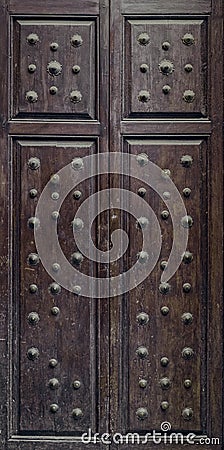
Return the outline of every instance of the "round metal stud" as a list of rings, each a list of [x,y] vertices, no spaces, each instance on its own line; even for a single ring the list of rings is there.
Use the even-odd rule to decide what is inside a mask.
[[[169,408],[169,403],[167,401],[163,401],[162,403],[161,401],[161,408],[164,412],[165,411]]]
[[[75,200],[79,200],[80,199],[82,195],[81,191],[78,190],[74,191],[73,196],[73,197]]]
[[[73,383],[73,388],[76,390],[80,389],[81,385],[81,382],[79,380],[75,380]]]
[[[142,359],[145,359],[148,355],[148,351],[146,347],[140,346],[142,347],[140,347],[136,350],[136,354]]]
[[[141,72],[143,73],[147,73],[149,69],[149,66],[146,64],[141,64],[140,69]]]
[[[164,193],[163,191],[163,197],[165,200],[169,200],[171,197],[171,196],[170,192],[165,191]]]
[[[76,295],[80,295],[81,293],[81,287],[77,285],[75,287],[74,285],[72,289],[74,294]]]
[[[72,412],[72,414],[73,418],[77,420],[82,418],[83,416],[83,411],[79,408],[75,408]]]
[[[55,86],[51,86],[49,89],[50,94],[52,95],[56,95],[58,91],[58,88]]]
[[[35,312],[31,312],[28,316],[28,321],[31,325],[35,325],[38,324],[38,323],[40,319],[39,315],[37,315],[39,314]]]
[[[33,33],[29,34],[27,37],[27,41],[30,45],[34,45],[38,43],[36,42],[39,42],[39,38],[37,34]]]
[[[31,284],[29,287],[29,292],[33,294],[37,293],[38,292],[38,288],[36,284]]]
[[[144,153],[140,153],[142,154],[137,155],[136,159],[138,164],[141,166],[144,166],[148,164],[149,160],[148,155]]]
[[[184,313],[182,316],[182,320],[185,325],[187,325],[192,324],[193,320],[193,315],[190,313]]]
[[[56,315],[55,316],[59,315],[60,311],[60,309],[59,308],[54,306],[55,307],[52,307],[51,311],[52,315]]]
[[[28,263],[32,266],[36,266],[40,261],[39,255],[35,253],[31,253],[30,255],[29,253],[28,259]]]
[[[53,358],[49,360],[49,366],[52,368],[54,368],[58,365],[58,361],[55,359]]]
[[[167,316],[168,315],[170,310],[169,311],[169,307],[165,306],[161,307],[161,312],[163,316]]]
[[[144,217],[139,217],[141,218],[138,218],[136,223],[137,227],[138,228],[142,229],[146,229],[149,224],[149,220],[148,219]]]
[[[79,47],[83,44],[83,40],[81,36],[78,34],[76,34],[72,36],[71,40],[71,44],[75,47]]]
[[[184,198],[185,196],[186,198],[190,197],[191,193],[191,189],[189,188],[184,188],[183,191]]]
[[[170,48],[171,44],[167,41],[166,41],[162,43],[162,48],[164,51],[168,51]]]
[[[148,260],[149,256],[147,252],[143,251],[141,251],[138,255],[138,260],[141,264],[145,264]]]
[[[168,210],[164,210],[161,212],[161,216],[163,220],[167,220],[169,218],[170,214]]]
[[[76,170],[82,170],[84,167],[83,159],[81,158],[76,158],[74,159],[73,159],[71,164],[73,169]]]
[[[28,348],[27,355],[28,359],[32,360],[33,361],[37,359],[38,359],[39,355],[39,350],[37,348],[33,347],[32,346],[29,350]]]
[[[168,75],[171,74],[174,70],[174,66],[172,62],[168,60],[164,60],[159,64],[159,68],[160,72],[164,75]]]
[[[59,406],[56,404],[51,404],[50,407],[50,412],[55,413],[57,413],[58,409],[59,411]]]
[[[76,252],[72,254],[71,259],[72,263],[75,265],[80,265],[83,261],[84,258],[82,254],[78,252]]]
[[[183,95],[183,97],[184,101],[188,103],[192,103],[195,99],[196,94],[195,93],[194,91],[190,90],[186,90]]]
[[[49,63],[48,62],[47,68],[47,72],[52,76],[57,76],[61,74],[62,70],[62,66],[59,62],[54,60]]]
[[[51,380],[50,378],[48,385],[49,383],[49,387],[53,390],[55,390],[59,388],[60,384],[58,379],[54,378],[52,378]]]
[[[71,102],[76,103],[80,103],[82,100],[82,95],[80,91],[76,90],[72,91],[70,94],[70,98]]]
[[[188,216],[184,216],[181,220],[181,225],[185,228],[191,228],[193,225],[193,218],[191,216],[187,215]]]
[[[29,103],[33,103],[37,102],[38,98],[38,94],[34,91],[27,91],[26,94],[26,99]]]
[[[183,288],[184,293],[189,293],[191,291],[192,287],[190,283],[184,283]]]
[[[150,99],[150,95],[149,91],[145,90],[141,90],[138,95],[138,100],[143,103],[147,103]]]
[[[169,363],[169,359],[166,357],[162,357],[160,361],[162,367],[167,367]]]
[[[49,286],[49,292],[54,295],[60,294],[61,292],[61,286],[55,282],[53,283]]]
[[[39,227],[40,223],[39,219],[35,217],[32,217],[28,219],[28,227],[31,229],[37,229]]]
[[[59,219],[60,215],[58,211],[53,211],[51,214],[52,219],[56,221],[57,220]]]
[[[187,33],[183,36],[182,40],[183,44],[189,46],[194,44],[195,42],[195,40],[192,34],[188,33]]]
[[[60,182],[60,178],[58,174],[55,174],[51,176],[50,181],[51,183],[55,185],[59,183]]]
[[[138,195],[143,198],[144,196],[145,198],[146,192],[147,192],[145,188],[141,187],[143,188],[139,188],[138,191]]]
[[[140,379],[139,382],[139,387],[143,389],[145,389],[146,388],[148,383],[146,379]]]
[[[141,45],[145,45],[144,46],[148,44],[149,44],[150,40],[150,39],[149,35],[145,32],[143,33],[142,33],[138,36],[138,40],[137,38],[139,44]]]
[[[72,71],[74,74],[78,74],[80,71],[81,70],[79,65],[75,65],[72,67]]]
[[[171,171],[168,169],[163,169],[161,174],[163,178],[167,179],[171,177]]]
[[[188,155],[185,155],[181,157],[181,163],[183,167],[188,168],[192,166],[193,160],[192,156]]]
[[[60,196],[58,192],[53,192],[51,195],[52,200],[58,200]]]
[[[59,47],[58,43],[54,42],[53,41],[50,45],[50,49],[55,52],[56,51],[57,51]]]
[[[29,73],[34,73],[35,72],[37,67],[36,66],[35,64],[29,64],[28,69]]]
[[[143,312],[137,315],[137,321],[139,324],[140,325],[146,325],[149,321],[149,315],[146,313]]]
[[[171,89],[172,88],[168,85],[164,85],[162,89],[162,90],[165,95],[168,95],[170,93]]]
[[[184,386],[186,389],[190,389],[192,386],[192,381],[189,379],[185,379],[184,382]]]
[[[139,420],[145,420],[148,416],[148,412],[146,408],[141,408],[143,407],[139,408],[138,408],[136,412],[136,415]]]
[[[183,416],[184,420],[188,421],[192,419],[193,417],[193,410],[190,408],[185,408],[182,413],[182,418]]]
[[[29,159],[28,163],[28,167],[32,170],[37,170],[40,166],[40,159],[35,157],[33,157]]]
[[[32,198],[33,199],[37,197],[38,191],[35,189],[31,189],[29,193],[30,198]]]
[[[84,222],[79,218],[77,218],[73,220],[72,223],[73,229],[76,231],[81,231],[84,227]]]
[[[60,265],[57,263],[53,263],[52,268],[53,271],[57,273],[60,269]]]
[[[159,288],[159,292],[162,294],[168,294],[170,292],[171,288],[170,284],[165,282],[164,282],[160,284]]]
[[[193,260],[193,254],[191,252],[187,251],[186,251],[183,256],[183,262],[186,264],[190,264]]]
[[[165,377],[161,379],[160,382],[160,387],[164,390],[166,390],[170,388],[171,386],[171,382],[169,378]]]
[[[160,266],[161,270],[164,270],[162,271],[166,270],[168,263],[167,261],[161,261]]]
[[[192,72],[193,71],[193,67],[192,64],[186,64],[184,68],[184,70],[188,73]]]
[[[188,347],[185,347],[182,352],[182,356],[185,360],[189,360],[194,356],[194,352],[192,348]]]

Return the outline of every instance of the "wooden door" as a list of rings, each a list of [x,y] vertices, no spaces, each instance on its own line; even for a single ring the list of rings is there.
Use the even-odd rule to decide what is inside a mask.
[[[161,448],[174,445],[169,433],[179,433],[179,446],[183,442],[192,448],[204,444],[210,449],[215,442],[221,449],[222,441],[222,210],[223,205],[222,168],[223,37],[222,32],[223,9],[222,0],[195,0],[190,4],[183,1],[93,0],[39,1],[36,5],[28,1],[1,0],[1,245],[0,249],[1,273],[1,409],[1,443],[4,450],[30,450],[114,448],[150,448],[159,443]],[[116,261],[110,253],[109,262],[102,257],[98,262],[81,253],[73,235],[74,225],[83,235],[90,222],[93,243],[99,251],[107,252],[113,249],[112,233],[121,227],[129,237],[129,248]],[[82,274],[98,280],[99,290],[86,295],[81,282],[67,288],[56,280],[62,267],[51,244],[51,226],[56,228],[61,248],[67,260]],[[176,228],[189,231],[189,239],[173,276],[164,282],[160,278],[166,272],[175,237],[173,215],[178,207],[171,196],[176,191],[187,211]],[[150,257],[142,251],[144,230],[152,242],[152,254],[162,243],[154,268],[140,283],[130,278],[130,289],[113,290],[115,277],[128,271],[136,262],[140,262],[139,275]],[[36,213],[43,191],[50,197],[42,214],[50,224],[45,235],[47,252],[52,258],[49,271],[38,253],[35,231],[41,225]],[[67,166],[76,173],[88,158],[95,163],[90,166],[89,176],[66,194],[59,209],[59,204],[63,194],[62,171]],[[92,207],[86,208],[86,222],[74,222],[74,216],[88,198],[106,189],[112,192],[101,204],[93,197]],[[119,208],[117,197],[122,200],[123,188],[136,194],[134,202],[127,205],[128,213]],[[159,171],[156,187],[146,183],[143,174],[149,172],[152,162]],[[102,158],[108,163],[108,171],[97,177],[94,164]],[[111,294],[105,298],[99,280],[110,278]],[[155,235],[151,230],[156,218],[161,230]],[[138,216],[138,205],[143,201],[146,209]],[[120,196],[111,197],[113,188],[119,189]],[[147,204],[155,211],[148,217]],[[172,183],[176,190],[162,189]],[[100,213],[93,221],[93,210]]]

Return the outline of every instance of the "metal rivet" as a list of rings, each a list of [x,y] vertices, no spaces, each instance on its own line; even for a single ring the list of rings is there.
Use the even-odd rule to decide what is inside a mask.
[[[58,200],[60,196],[58,192],[53,192],[51,195],[52,200]]]
[[[56,95],[58,91],[58,88],[55,86],[51,86],[49,89],[50,94],[52,95]]]
[[[35,189],[31,189],[29,193],[29,194],[32,199],[36,198],[36,197],[38,193],[39,192]]]
[[[52,219],[55,220],[55,221],[59,219],[60,215],[58,211],[53,211],[51,215]]]
[[[148,224],[149,226],[149,221],[148,219],[144,217],[139,217],[141,218],[138,218],[136,222],[137,228],[143,229],[147,228]]]
[[[28,164],[29,168],[32,170],[37,170],[40,166],[40,159],[35,157],[33,157],[29,159]]]
[[[161,311],[162,315],[167,316],[168,315],[170,310],[169,311],[169,307],[165,306],[163,306],[162,308],[161,306]]]
[[[70,98],[71,102],[76,103],[78,103],[82,101],[82,95],[80,91],[76,90],[72,91],[70,94]]]
[[[75,170],[79,170],[83,169],[84,165],[83,160],[82,158],[77,158],[73,159],[71,164],[73,169]]]
[[[59,406],[56,404],[51,404],[50,407],[50,412],[55,413],[59,410]]]
[[[149,69],[149,66],[146,64],[142,64],[141,63],[140,70],[142,73],[146,73]]]
[[[40,319],[39,315],[37,315],[39,314],[35,312],[31,312],[28,316],[28,321],[31,325],[35,325],[38,324],[38,323]]]
[[[136,412],[136,416],[137,416],[139,420],[145,420],[148,416],[148,412],[146,408],[138,408],[138,410]]]
[[[59,62],[54,60],[49,63],[48,62],[47,68],[47,72],[52,76],[57,76],[61,74],[62,70],[62,66]]]
[[[29,253],[28,259],[28,263],[33,266],[36,266],[40,261],[39,255],[35,253],[31,253],[30,255]]]
[[[58,365],[58,361],[55,359],[53,358],[49,360],[49,366],[52,368],[54,368]]]
[[[190,90],[186,90],[183,95],[183,97],[184,101],[188,103],[192,103],[195,99],[196,94],[195,93],[194,91]]]
[[[194,352],[192,348],[188,347],[185,347],[182,352],[182,356],[185,360],[189,360],[190,359],[194,356]]]
[[[81,191],[76,190],[75,192],[74,190],[73,196],[75,200],[79,200],[80,199],[82,195]]]
[[[168,210],[164,210],[161,212],[161,216],[163,220],[167,220],[168,219],[170,214]]]
[[[59,388],[60,384],[59,385],[59,380],[55,378],[51,378],[53,379],[50,379],[48,385],[49,383],[49,387],[53,390],[55,390]]]
[[[59,47],[58,43],[54,42],[53,41],[50,45],[50,49],[53,51],[57,51]]]
[[[171,61],[167,60],[163,60],[159,65],[159,69],[160,71],[163,75],[167,75],[171,74],[174,70],[174,65]]]
[[[29,348],[31,349],[28,349],[27,353],[28,359],[32,360],[33,361],[37,359],[38,359],[39,355],[39,350],[37,348],[33,347]]]
[[[52,283],[49,287],[49,292],[53,294],[53,295],[57,295],[57,294],[61,293],[61,286],[58,284],[54,282],[55,283]]]
[[[183,190],[183,194],[186,198],[190,197],[191,193],[191,189],[189,188],[184,188]]]
[[[185,381],[184,379],[184,386],[186,389],[190,389],[192,386],[192,381],[190,379],[186,379]]]
[[[37,67],[36,66],[35,64],[29,64],[28,69],[28,70],[30,73],[34,73],[35,72]]]
[[[164,270],[162,271],[166,270],[168,263],[167,261],[161,261],[160,266],[161,270]]]
[[[189,421],[190,420],[193,418],[193,410],[190,408],[185,408],[182,413],[182,415],[184,419],[185,420]]]
[[[183,291],[186,293],[189,293],[190,292],[192,287],[190,283],[184,283],[183,287]]]
[[[26,100],[31,103],[33,103],[37,102],[38,98],[38,94],[34,91],[27,91],[26,94]]]
[[[138,39],[137,39],[140,45],[146,45],[150,42],[150,38],[148,34],[146,33],[141,33],[138,37]]]
[[[143,90],[141,90],[138,95],[138,99],[140,102],[147,103],[150,99],[150,95],[149,91]]]
[[[181,162],[182,166],[186,167],[187,168],[191,167],[193,162],[193,160],[192,156],[188,155],[185,155],[181,157]]]
[[[159,383],[161,388],[164,390],[166,390],[170,388],[171,386],[171,382],[169,378],[165,377],[161,379]]]
[[[58,272],[60,269],[60,265],[58,263],[54,263],[53,262],[52,269],[54,272]]]
[[[163,178],[167,179],[171,177],[171,171],[168,169],[163,169],[161,174]]]
[[[51,312],[52,314],[56,316],[60,313],[60,309],[57,307],[52,307]]]
[[[78,34],[74,34],[76,35],[73,35],[71,39],[71,43],[74,47],[78,47],[82,45],[83,44],[83,40],[81,36]]]
[[[80,71],[81,70],[79,65],[74,65],[72,68],[72,70],[74,74],[78,74]]]
[[[169,363],[169,359],[166,357],[162,357],[160,361],[162,367],[167,367]]]
[[[138,195],[143,198],[146,194],[146,192],[147,192],[145,188],[139,188],[138,191]]]
[[[169,403],[167,401],[163,401],[162,403],[161,401],[161,408],[164,412],[165,411],[169,408]]]
[[[193,260],[193,254],[191,252],[187,251],[186,251],[183,256],[183,262],[186,264],[190,264]]]
[[[27,38],[27,42],[31,45],[33,45],[37,44],[38,41],[39,43],[39,38],[37,34],[34,33],[30,33],[32,34],[29,34]]]
[[[164,85],[162,89],[162,90],[165,95],[168,95],[170,93],[171,89],[172,88],[168,85]]]
[[[37,229],[39,227],[40,223],[39,219],[35,217],[32,217],[28,219],[28,227],[31,229]]]
[[[79,408],[75,408],[72,412],[72,414],[73,418],[77,420],[83,417],[83,411]]]
[[[81,385],[81,382],[79,380],[75,380],[73,383],[73,388],[76,390],[80,389]]]
[[[188,33],[187,33],[183,36],[182,41],[185,45],[189,46],[193,44],[194,44],[195,40],[192,34]]]
[[[188,73],[192,72],[193,68],[194,67],[190,64],[186,64],[184,68],[184,70]]]
[[[137,155],[136,159],[138,164],[141,166],[144,166],[148,164],[149,160],[148,155],[143,153],[138,155]]]
[[[191,216],[187,215],[188,216],[184,216],[181,220],[181,225],[185,228],[191,228],[193,225],[193,218]]]
[[[73,255],[72,253],[71,260],[74,265],[80,265],[83,261],[84,258],[82,254],[78,252],[75,252]]]
[[[60,182],[60,178],[58,174],[55,174],[51,176],[50,181],[52,184],[58,184]]]
[[[163,197],[165,200],[169,200],[171,197],[171,196],[170,192],[165,191],[164,193],[163,191]]]
[[[79,218],[77,218],[72,221],[72,226],[75,231],[81,231],[84,227],[84,222]]]
[[[143,312],[137,315],[137,321],[140,325],[144,325],[148,323],[149,321],[149,315],[146,313]]]
[[[148,261],[149,257],[148,253],[144,251],[141,251],[138,255],[138,261],[142,264],[144,264]]]
[[[168,51],[171,45],[168,41],[166,41],[162,43],[162,49],[166,51]]]
[[[37,293],[38,289],[37,285],[35,284],[31,284],[29,287],[29,289],[30,293],[35,294],[33,293]]]
[[[145,389],[146,388],[148,383],[146,379],[140,379],[139,382],[139,387],[143,389]]]
[[[80,295],[81,293],[81,287],[77,285],[75,286],[73,286],[72,290],[75,295]]]
[[[187,325],[192,324],[193,320],[193,317],[191,313],[184,313],[182,316],[182,320],[186,326]]]
[[[165,282],[164,282],[160,284],[159,289],[160,293],[164,294],[168,294],[170,292],[171,288],[170,284]]]
[[[136,350],[136,354],[142,359],[145,359],[148,355],[148,351],[146,347],[140,346],[142,347],[140,347]]]

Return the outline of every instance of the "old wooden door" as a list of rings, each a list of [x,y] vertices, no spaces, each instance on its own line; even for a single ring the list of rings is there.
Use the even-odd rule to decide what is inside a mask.
[[[222,54],[223,42],[222,29],[223,9],[222,0],[151,0],[41,0],[37,1],[1,0],[1,83],[1,239],[0,250],[1,278],[0,345],[1,351],[0,436],[1,450],[63,450],[103,448],[150,448],[159,443],[161,448],[174,446],[169,433],[179,433],[179,447],[183,440],[191,448],[201,445],[212,448],[212,437],[222,443],[222,212],[223,205],[222,175]],[[83,295],[81,282],[67,289],[57,281],[61,266],[51,245],[51,223],[56,225],[61,248],[66,258],[79,272],[92,278],[113,279],[139,261],[142,272],[150,254],[142,250],[142,235],[145,230],[152,243],[153,253],[161,242],[158,260],[150,274],[134,288],[130,275],[130,288],[104,298],[103,294]],[[86,222],[73,217],[84,201],[101,190],[117,188],[118,198],[124,187],[136,195],[129,214],[109,198],[91,226],[93,244],[104,253],[112,249],[111,233],[121,227],[129,236],[129,248],[117,259],[93,261],[79,251],[72,232],[84,233],[99,205],[96,197],[85,211]],[[169,269],[167,263],[175,237],[173,215],[179,207],[173,197],[175,189],[162,189],[171,179],[187,211],[177,227],[189,231],[189,240],[181,256],[182,262],[170,279],[161,282],[161,276]],[[65,195],[60,170],[68,166],[75,174],[82,170],[87,157],[96,162],[95,156],[108,158],[108,171],[97,177],[92,164],[88,177]],[[49,198],[42,217],[48,220],[44,245],[52,260],[48,272],[38,250],[34,232],[44,226],[36,215],[36,207],[47,184]],[[161,180],[149,186],[137,173],[150,171],[152,162],[159,171]],[[121,164],[121,175],[109,173],[112,152]],[[138,206],[136,197],[154,210],[150,217],[144,211],[136,217]],[[151,227],[153,220],[161,226],[155,240]],[[161,185],[162,195],[152,189]]]

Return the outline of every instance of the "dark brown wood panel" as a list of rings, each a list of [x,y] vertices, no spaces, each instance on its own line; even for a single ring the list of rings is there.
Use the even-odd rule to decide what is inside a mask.
[[[47,14],[66,14],[70,16],[71,14],[88,15],[94,15],[99,14],[100,4],[100,0],[76,0],[74,3],[69,0],[63,1],[63,6],[60,0],[49,0],[46,4],[46,0],[40,0],[36,5],[32,4],[29,0],[25,0],[22,2],[19,0],[9,0],[9,12],[13,14]]]
[[[207,14],[211,12],[212,4],[212,0],[195,0],[191,3],[190,7],[184,0],[172,0],[171,4],[164,0],[159,1],[155,0],[151,1],[143,0],[144,1],[136,0],[122,0],[122,13],[127,15],[130,14],[135,14],[139,15],[142,11],[145,14],[166,14],[168,15],[185,14],[189,15],[194,14]]]

